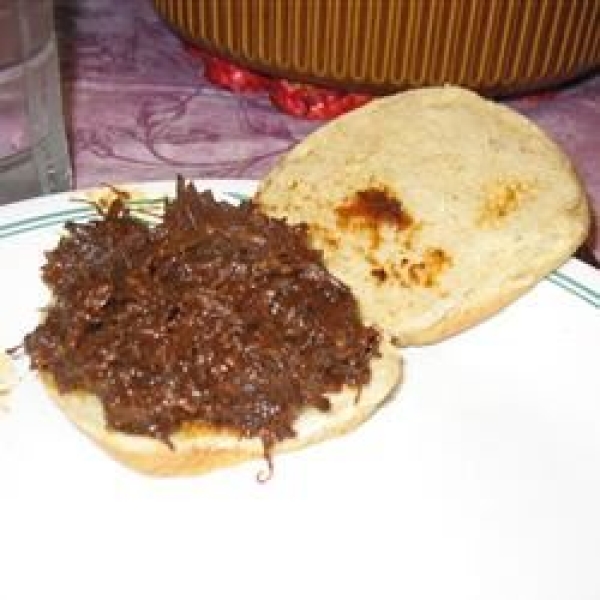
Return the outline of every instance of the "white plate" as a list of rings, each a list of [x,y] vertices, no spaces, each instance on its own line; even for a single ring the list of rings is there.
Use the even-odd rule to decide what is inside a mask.
[[[263,486],[254,479],[262,464],[250,464],[198,478],[157,480],[138,475],[113,462],[72,427],[55,408],[31,374],[26,375],[9,400],[9,409],[0,415],[0,597],[12,600],[40,598],[265,598],[482,599],[600,599],[600,380],[598,375],[600,340],[600,275],[578,261],[571,261],[515,304],[477,328],[436,346],[405,351],[406,381],[393,401],[360,429],[345,437],[276,460],[275,478]],[[44,250],[55,243],[64,218],[83,208],[64,194],[0,208],[0,345],[16,345],[34,324],[47,297],[38,276]],[[253,182],[206,182],[218,192],[252,193]],[[147,184],[139,187],[153,198],[173,191],[172,184]]]

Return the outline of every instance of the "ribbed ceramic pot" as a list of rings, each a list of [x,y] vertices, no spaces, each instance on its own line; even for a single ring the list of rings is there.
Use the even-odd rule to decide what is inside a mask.
[[[600,65],[600,0],[153,0],[158,13],[183,37],[216,54],[269,75],[347,89],[383,93],[412,87],[449,82],[467,86],[488,94],[501,95],[550,86],[589,72]]]

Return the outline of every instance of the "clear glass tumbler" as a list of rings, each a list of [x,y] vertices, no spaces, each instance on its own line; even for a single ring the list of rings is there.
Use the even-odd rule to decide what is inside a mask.
[[[53,0],[0,0],[0,204],[43,194],[67,190],[71,187],[72,177],[64,124],[61,94],[61,84],[54,26]]]

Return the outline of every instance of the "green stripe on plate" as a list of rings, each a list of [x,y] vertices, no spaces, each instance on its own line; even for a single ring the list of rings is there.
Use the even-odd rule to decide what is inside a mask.
[[[547,279],[556,285],[580,298],[596,308],[600,308],[600,292],[597,291],[583,284],[570,276],[558,271],[556,271],[549,275]]]
[[[74,218],[91,215],[93,211],[88,207],[82,207],[80,208],[67,209],[36,216],[20,219],[0,225],[0,238],[9,237],[16,234],[41,228],[58,223],[67,221]]]
[[[0,239],[8,238],[15,235],[61,224],[71,220],[80,220],[84,217],[90,216],[95,213],[89,204],[89,200],[81,200],[81,202],[89,205],[76,208],[60,210],[25,218],[18,219],[7,223],[0,224]],[[167,198],[163,197],[160,198],[138,199],[128,200],[128,205],[135,207],[153,206],[164,203]],[[229,192],[224,194],[238,201],[248,201],[249,197],[245,194],[234,192]],[[73,199],[75,203],[79,200]]]
[[[64,226],[66,220],[79,222],[88,220],[88,219],[91,214],[90,212],[77,215],[73,215],[67,219],[61,216],[56,216],[53,218],[47,218],[31,221],[19,223],[15,223],[13,228],[7,231],[0,232],[0,240],[15,236],[24,233],[47,228],[54,226]],[[51,217],[51,215],[47,215],[47,217]]]

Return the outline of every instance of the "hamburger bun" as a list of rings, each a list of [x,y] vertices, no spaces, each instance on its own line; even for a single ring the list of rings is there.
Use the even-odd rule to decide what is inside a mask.
[[[510,110],[460,88],[446,87],[406,92],[374,102],[328,124],[304,140],[284,158],[262,182],[253,201],[264,214],[308,225],[311,244],[322,251],[329,271],[350,288],[358,300],[364,322],[384,331],[379,356],[371,360],[371,380],[360,389],[349,387],[328,396],[332,407],[328,412],[308,408],[294,421],[294,436],[276,442],[267,456],[264,441],[210,425],[188,425],[169,436],[170,446],[153,437],[120,432],[108,427],[101,401],[89,392],[59,393],[50,373],[42,373],[43,381],[61,409],[74,424],[120,462],[141,472],[158,475],[195,474],[300,448],[343,434],[357,427],[381,406],[401,379],[401,362],[391,340],[402,346],[433,343],[474,325],[507,305],[568,258],[585,238],[590,220],[584,192],[567,158],[537,126]]]
[[[583,189],[566,155],[536,125],[507,107],[488,101],[464,89],[447,86],[409,91],[375,101],[327,124],[298,144],[262,181],[254,201],[269,215],[286,218],[290,223],[307,222],[313,244],[324,252],[327,268],[355,292],[366,320],[382,327],[402,346],[434,343],[476,324],[513,301],[571,256],[585,239],[589,225],[588,205]]]

